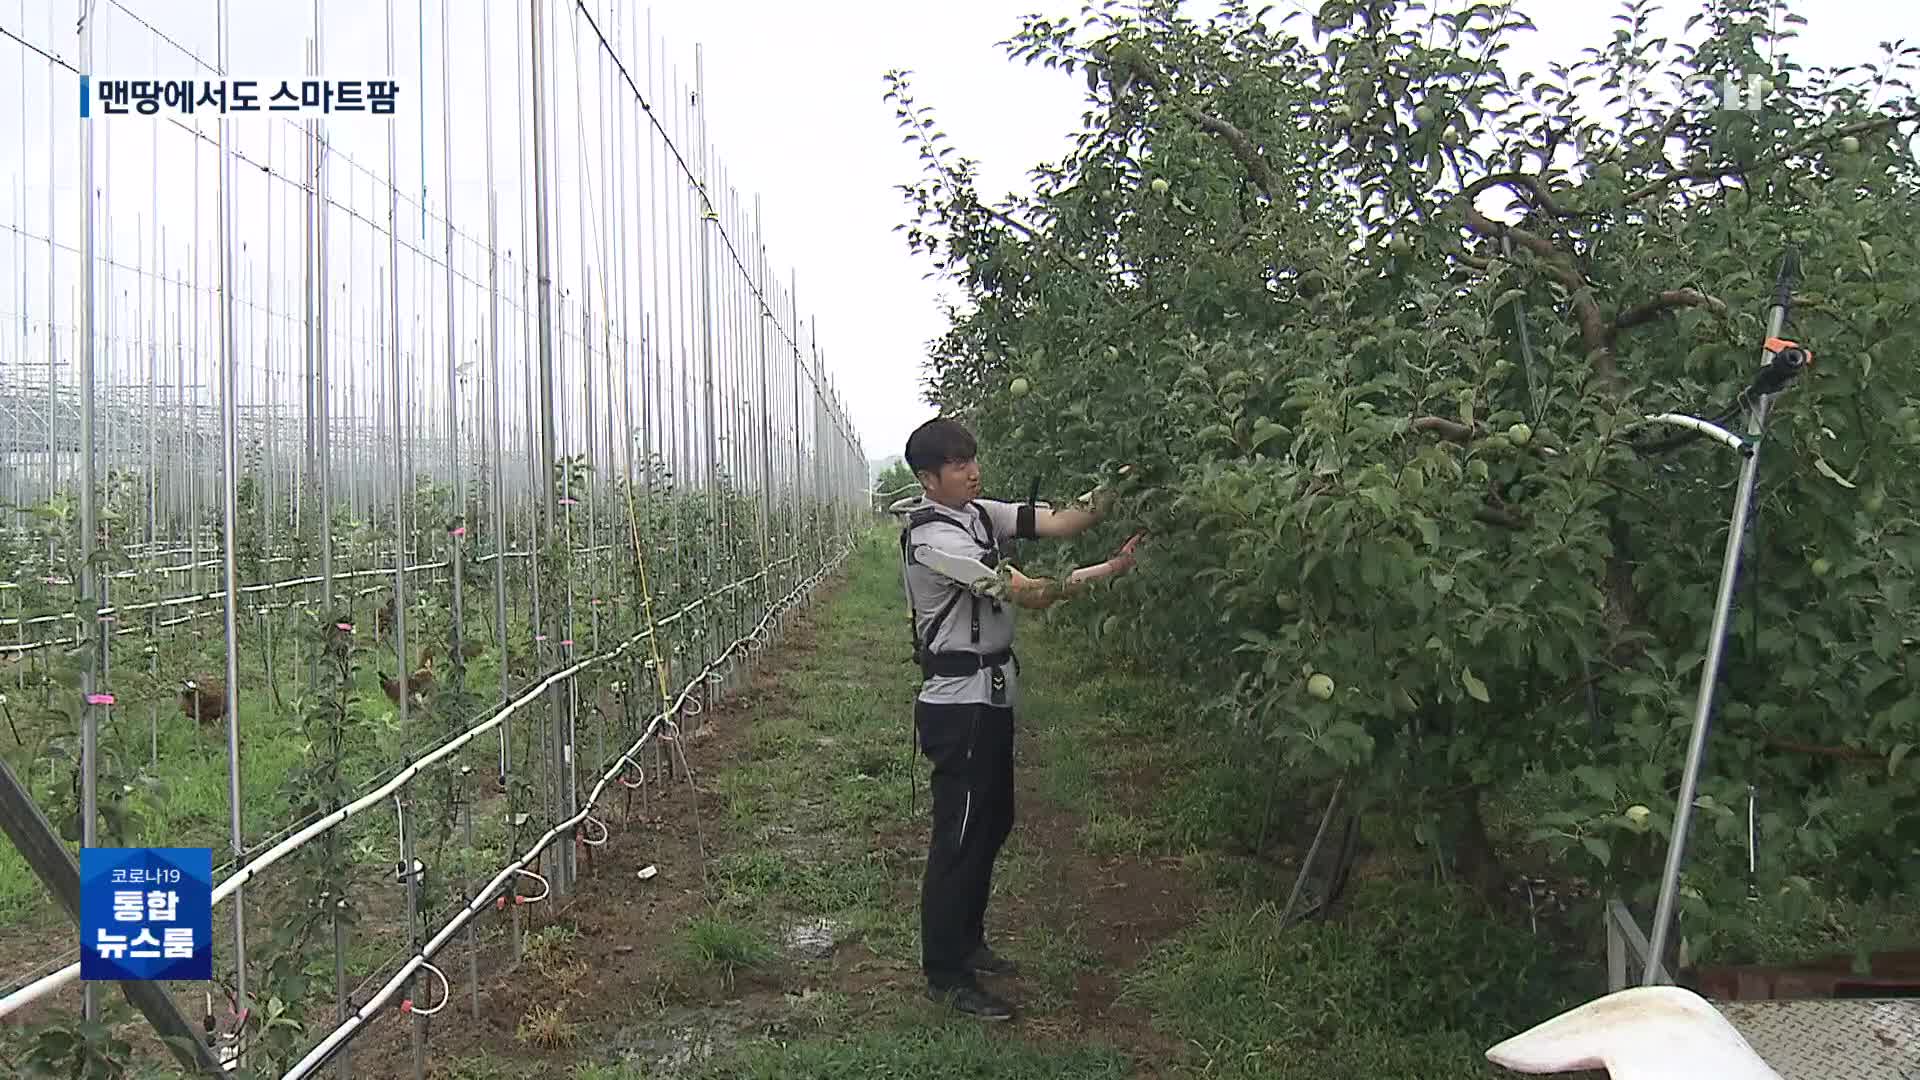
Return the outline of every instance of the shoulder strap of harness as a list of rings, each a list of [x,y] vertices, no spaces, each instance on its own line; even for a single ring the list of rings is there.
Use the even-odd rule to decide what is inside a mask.
[[[911,513],[900,535],[900,544],[902,556],[903,586],[906,593],[909,633],[913,660],[924,667],[924,651],[936,637],[939,628],[965,591],[956,584],[947,602],[933,620],[923,641],[915,618],[911,590],[907,585],[905,576],[906,568],[914,561],[909,537],[915,528],[944,518],[936,508],[928,507]]]
[[[956,582],[951,585],[951,592],[946,602],[931,622],[923,639],[919,631],[912,603],[911,591],[907,588],[907,600],[913,659],[925,669],[925,655],[938,635],[939,629],[963,596],[970,598],[971,641],[978,643],[980,630],[978,605],[981,598],[971,590]],[[927,507],[911,513],[900,537],[904,583],[905,568],[913,562],[910,535],[915,528],[945,518],[938,509]],[[987,535],[988,553],[982,561],[990,567],[998,563],[998,548],[991,516],[978,501],[969,504],[978,516]]]
[[[973,509],[980,520],[987,536],[987,545],[991,551],[997,554],[998,547],[991,515],[987,512],[985,507],[975,500],[969,504]]]
[[[987,567],[997,567],[1002,557],[1001,547],[996,537],[992,517],[980,502],[976,501],[970,503],[979,519],[986,534],[987,551],[981,560]],[[970,643],[977,645],[980,640],[980,595],[966,589],[970,599]],[[988,601],[995,612],[1000,611],[999,601],[995,599]],[[933,639],[930,633],[929,642]]]

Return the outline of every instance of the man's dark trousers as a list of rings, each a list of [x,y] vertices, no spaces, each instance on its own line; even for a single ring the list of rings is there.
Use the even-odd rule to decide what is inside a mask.
[[[934,704],[916,701],[915,718],[920,749],[933,764],[931,784],[933,825],[922,897],[922,965],[930,985],[942,989],[974,983],[965,961],[984,940],[984,922],[994,862],[1011,830],[1014,818],[1013,762],[1014,716],[1012,708],[975,704]]]

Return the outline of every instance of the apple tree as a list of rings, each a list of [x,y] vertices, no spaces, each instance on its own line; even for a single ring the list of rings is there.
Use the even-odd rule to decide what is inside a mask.
[[[1094,3],[1076,19],[1030,16],[1006,45],[1012,57],[1085,80],[1087,111],[1067,155],[1033,170],[1033,192],[992,201],[901,72],[887,93],[923,170],[904,190],[907,242],[961,293],[931,357],[929,399],[977,429],[992,487],[1016,497],[1038,479],[1053,498],[1117,482],[1116,516],[1156,534],[1144,569],[1090,605],[1089,619],[1122,612],[1132,650],[1174,676],[1202,681],[1215,734],[1306,783],[1343,773],[1423,819],[1452,866],[1489,890],[1505,886],[1484,797],[1525,772],[1548,775],[1557,796],[1518,837],[1577,875],[1644,897],[1656,883],[1693,712],[1739,464],[1730,450],[1642,419],[1668,410],[1744,423],[1736,406],[1759,367],[1777,270],[1790,248],[1802,267],[1785,336],[1813,348],[1817,366],[1773,406],[1695,827],[1687,918],[1713,941],[1715,902],[1744,892],[1744,803],[1758,790],[1768,895],[1859,895],[1901,888],[1920,868],[1920,520],[1920,169],[1914,158],[1916,48],[1895,44],[1851,70],[1806,69],[1792,60],[1794,12],[1768,0],[1703,2],[1680,40],[1654,34],[1648,0],[1624,3],[1610,39],[1540,76],[1506,69],[1502,56],[1531,25],[1506,5],[1333,0],[1311,17],[1232,2],[1206,21],[1156,0],[1131,8]],[[1751,71],[1768,76],[1760,109],[1725,108],[1698,88]]]

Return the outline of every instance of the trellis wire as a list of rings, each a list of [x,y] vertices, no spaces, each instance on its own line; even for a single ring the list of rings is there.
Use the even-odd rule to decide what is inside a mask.
[[[127,835],[102,831],[134,779],[179,780],[181,761],[215,754],[177,685],[219,681],[229,865],[217,897],[233,901],[231,940],[215,941],[217,975],[244,1011],[282,948],[332,953],[333,984],[291,1005],[332,1013],[335,1030],[302,1061],[350,1076],[349,1042],[446,947],[465,950],[467,1012],[477,1015],[481,968],[519,959],[522,904],[493,927],[479,912],[521,878],[505,870],[474,890],[485,865],[538,866],[557,900],[576,888],[574,844],[611,778],[685,764],[674,722],[736,686],[865,525],[865,461],[790,273],[783,287],[767,262],[758,197],[749,211],[708,139],[702,49],[686,82],[647,22],[577,0],[487,1],[476,28],[446,1],[411,29],[385,4],[389,73],[403,88],[394,117],[61,116],[82,72],[101,80],[221,79],[246,10],[222,2],[200,19],[154,29],[111,3],[18,31],[19,144],[0,262],[20,282],[0,348],[0,500],[41,515],[0,521],[0,654],[12,693],[61,705],[78,721],[79,760],[67,766],[71,731],[43,723],[17,753],[40,798],[70,808],[83,842],[218,846],[209,828],[157,819]],[[406,926],[360,920],[369,954],[410,957],[388,976],[349,969],[350,918],[376,890],[405,889]],[[300,921],[292,877],[326,874],[315,942],[249,941],[248,923]],[[76,963],[0,997],[0,1013],[54,1019]],[[316,0],[289,71],[326,78],[329,30]],[[509,147],[495,145],[493,80],[524,77]],[[355,641],[342,715],[329,711],[328,640]],[[303,772],[337,766],[343,802],[303,807]],[[638,734],[610,685],[660,699]],[[47,70],[44,138],[30,129],[33,65]],[[424,649],[434,650],[432,691],[417,698],[406,687]],[[413,1013],[412,1074],[424,1073],[431,1022]],[[494,5],[515,19],[510,58],[493,49]],[[289,753],[330,730],[342,740],[333,758]],[[417,178],[397,146],[412,122],[423,147]],[[443,147],[434,171],[423,150],[436,115]],[[79,188],[54,182],[66,162],[81,163]],[[422,56],[417,71],[393,66],[409,44]],[[493,794],[449,786],[490,775]],[[240,1044],[250,1061],[264,1051],[251,1031]],[[355,985],[385,985],[357,1008]],[[478,74],[448,61],[479,54]],[[495,188],[503,150],[510,187]],[[386,702],[376,671],[400,691]]]

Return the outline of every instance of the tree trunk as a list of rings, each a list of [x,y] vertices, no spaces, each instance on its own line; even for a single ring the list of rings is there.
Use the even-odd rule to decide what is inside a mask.
[[[1481,810],[1482,787],[1473,783],[1462,790],[1456,809],[1455,836],[1455,866],[1457,874],[1471,885],[1490,903],[1498,902],[1503,894],[1505,876],[1486,829]]]

